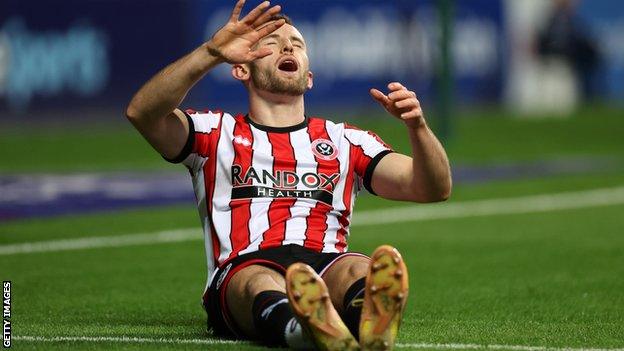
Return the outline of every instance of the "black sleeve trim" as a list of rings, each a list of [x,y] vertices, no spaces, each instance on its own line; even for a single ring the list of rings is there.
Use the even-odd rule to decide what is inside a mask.
[[[372,177],[374,170],[383,157],[394,152],[391,150],[384,150],[375,156],[370,162],[367,167],[365,171],[363,182],[364,182],[364,186],[368,192],[374,195],[377,195],[373,190],[371,185]]]
[[[170,159],[162,156],[166,161],[177,164],[183,161],[189,156],[192,151],[193,146],[195,141],[195,130],[192,118],[185,112],[184,113],[187,119],[189,128],[189,132],[186,143],[183,148],[178,155],[174,158]]]

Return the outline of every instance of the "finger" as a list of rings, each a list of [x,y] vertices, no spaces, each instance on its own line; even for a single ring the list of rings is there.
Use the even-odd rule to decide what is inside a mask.
[[[411,92],[405,89],[401,89],[401,90],[391,92],[388,95],[389,98],[394,101],[402,100],[408,98],[414,97],[416,95]]]
[[[253,59],[254,60],[262,58],[268,56],[272,54],[272,50],[268,48],[264,47],[266,48],[260,48],[260,49],[249,52],[249,53]]]
[[[418,101],[414,98],[410,98],[406,99],[394,102],[394,106],[400,109],[409,108],[413,108],[418,107]]]
[[[263,27],[259,28],[257,32],[260,38],[261,38],[273,32],[285,24],[285,20],[283,19],[279,19],[279,20],[271,22],[270,22]]]
[[[259,27],[269,21],[271,17],[277,14],[281,11],[281,6],[279,5],[275,5],[268,10],[263,13],[258,19],[256,19],[252,25],[255,28]]]
[[[388,89],[392,91],[396,91],[402,89],[406,89],[401,83],[397,82],[392,82],[388,84]]]
[[[388,97],[383,93],[377,89],[373,88],[369,90],[369,92],[374,99],[380,103],[385,106],[389,106],[391,102],[390,101]]]
[[[237,22],[239,17],[245,2],[245,0],[239,0],[236,4],[232,12],[230,19],[230,21]]]
[[[247,14],[241,21],[242,22],[248,25],[250,25],[255,22],[256,19],[261,16],[265,9],[269,7],[270,6],[270,2],[268,1],[264,1]]]
[[[413,111],[409,111],[402,113],[401,113],[400,117],[404,119],[408,119],[420,117],[421,115],[421,113],[417,110],[411,110]]]

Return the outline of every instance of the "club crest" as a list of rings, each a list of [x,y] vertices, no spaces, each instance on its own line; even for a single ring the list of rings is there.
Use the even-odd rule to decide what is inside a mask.
[[[331,160],[335,159],[338,155],[338,151],[336,146],[330,141],[326,139],[317,139],[313,141],[311,147],[313,152],[315,156],[321,159],[326,160]]]

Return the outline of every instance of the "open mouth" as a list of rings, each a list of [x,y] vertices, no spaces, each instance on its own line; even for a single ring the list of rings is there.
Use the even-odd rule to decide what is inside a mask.
[[[297,71],[298,67],[297,62],[293,59],[285,59],[278,65],[278,69],[284,71],[289,72],[293,72]]]

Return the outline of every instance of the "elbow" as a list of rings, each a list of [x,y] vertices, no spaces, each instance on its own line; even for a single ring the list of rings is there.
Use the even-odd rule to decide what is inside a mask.
[[[415,202],[424,203],[431,203],[442,202],[446,201],[450,198],[452,191],[452,182],[450,178],[447,181],[440,185],[431,189],[428,191],[414,192],[411,200]]]
[[[446,201],[450,198],[452,191],[452,181],[450,177],[448,179],[443,186],[439,188],[436,194],[435,200],[430,202],[442,202]]]
[[[452,189],[453,185],[452,182],[452,178],[449,176],[444,185],[440,190],[439,192],[439,196],[437,202],[440,202],[445,201],[449,199],[452,193]]]
[[[141,130],[145,127],[148,122],[147,117],[144,112],[144,111],[139,108],[134,104],[130,103],[127,107],[125,111],[125,115],[127,119],[133,126],[139,130]]]
[[[450,197],[452,192],[450,186],[449,188],[439,193],[435,200],[431,202],[442,202],[447,201]]]
[[[414,199],[414,201],[422,203],[430,203],[443,202],[449,199],[451,194],[450,190],[448,191],[443,191],[422,195]]]
[[[441,183],[438,189],[436,199],[434,202],[442,202],[447,200],[450,198],[452,191],[453,184],[451,175],[449,174]]]
[[[125,110],[125,116],[131,123],[135,125],[140,124],[142,120],[146,119],[148,113],[147,106],[144,100],[140,95],[141,94],[136,94],[130,101],[127,106]]]
[[[125,114],[126,117],[129,121],[134,123],[136,121],[140,119],[140,114],[137,108],[131,103],[126,107]]]

